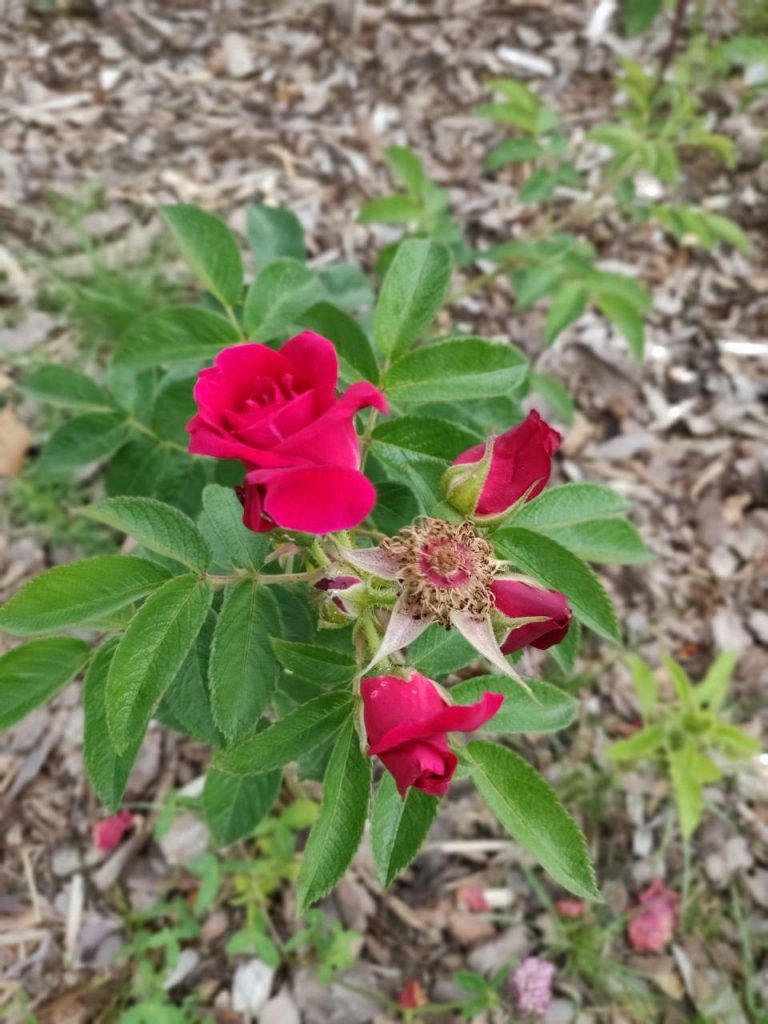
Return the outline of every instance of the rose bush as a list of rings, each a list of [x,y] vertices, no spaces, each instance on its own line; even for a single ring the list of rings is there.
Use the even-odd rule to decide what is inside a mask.
[[[583,900],[599,896],[584,837],[543,778],[495,734],[551,733],[572,723],[578,703],[545,678],[524,680],[505,654],[526,645],[550,648],[559,672],[572,672],[580,634],[557,650],[571,616],[612,643],[621,637],[609,599],[583,559],[624,564],[648,557],[619,499],[597,483],[566,484],[540,498],[560,436],[536,414],[482,445],[497,416],[517,420],[530,366],[509,343],[468,336],[435,338],[431,333],[452,273],[449,252],[429,239],[407,239],[395,251],[370,316],[359,322],[348,312],[370,303],[348,266],[315,270],[296,257],[254,250],[255,278],[248,284],[237,239],[220,220],[183,204],[164,211],[182,251],[209,294],[203,304],[158,309],[137,320],[111,362],[105,388],[83,376],[45,366],[31,376],[32,390],[82,410],[55,432],[45,449],[49,464],[68,468],[110,458],[105,497],[77,513],[136,540],[135,550],[57,566],[28,583],[0,609],[0,629],[25,640],[0,657],[0,728],[12,725],[79,675],[84,679],[84,764],[99,799],[114,813],[131,797],[130,773],[152,720],[208,745],[213,755],[199,803],[215,840],[225,847],[252,834],[277,799],[284,765],[323,783],[323,796],[303,852],[296,893],[300,911],[327,894],[347,870],[370,817],[371,847],[384,886],[415,858],[458,763],[504,827],[566,889]],[[251,211],[262,233],[290,221],[260,207]],[[450,740],[485,725],[483,737]],[[373,757],[389,769],[374,781]],[[311,328],[281,345],[297,324]],[[342,309],[338,287],[353,284]],[[375,423],[391,401],[393,416]]]
[[[337,398],[338,361],[334,344],[315,333],[305,332],[289,340],[279,351],[257,343],[231,346],[219,353],[213,366],[201,371],[193,393],[199,410],[188,424],[191,453],[241,460],[247,469],[242,493],[245,526],[259,533],[278,527],[319,534],[358,526],[374,506],[377,491],[360,469],[360,453],[353,417],[362,409],[371,406],[385,413],[388,405],[381,392],[369,382],[358,382]]]

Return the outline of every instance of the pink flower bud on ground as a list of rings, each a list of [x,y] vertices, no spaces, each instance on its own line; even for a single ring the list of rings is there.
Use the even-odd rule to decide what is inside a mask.
[[[628,940],[634,951],[656,953],[663,951],[672,939],[677,922],[680,899],[679,894],[666,888],[661,880],[657,879],[638,896],[639,908],[630,921],[628,928]]]
[[[396,1000],[397,1004],[406,1009],[417,1009],[426,1005],[428,1000],[421,984],[418,981],[412,980],[405,984],[398,995]]]
[[[581,900],[576,900],[566,898],[555,901],[554,906],[559,916],[563,918],[576,919],[583,915],[585,908],[585,902]]]
[[[126,833],[134,827],[134,819],[131,813],[124,810],[101,821],[94,825],[92,832],[93,845],[100,851],[109,852],[113,850],[120,844]]]
[[[467,885],[459,888],[457,892],[457,901],[459,905],[470,911],[479,913],[488,911],[489,907],[484,890],[476,886]]]

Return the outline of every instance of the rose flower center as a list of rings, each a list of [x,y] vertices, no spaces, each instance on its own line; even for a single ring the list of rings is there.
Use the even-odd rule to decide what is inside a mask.
[[[495,571],[492,549],[488,543],[476,533],[470,523],[454,524],[426,517],[416,524],[405,528],[381,545],[400,563],[404,602],[407,612],[417,618],[431,617],[448,629],[451,623],[450,616],[453,611],[468,611],[480,620],[486,616],[493,603],[490,587]]]

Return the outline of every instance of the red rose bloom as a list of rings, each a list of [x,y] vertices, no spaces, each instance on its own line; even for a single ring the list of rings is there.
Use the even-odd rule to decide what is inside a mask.
[[[527,646],[545,649],[560,643],[565,638],[570,625],[572,614],[566,597],[558,591],[544,589],[518,581],[499,579],[490,584],[494,596],[496,609],[509,619],[543,617],[541,621],[528,623],[511,630],[501,646],[503,654],[510,654]]]
[[[528,501],[542,492],[550,477],[552,457],[560,445],[561,436],[543,420],[536,411],[532,411],[523,422],[492,441],[490,463],[473,511],[477,516],[491,516],[503,513],[525,495]],[[481,463],[486,455],[486,445],[476,445],[455,458],[454,466]]]
[[[457,758],[448,746],[445,733],[452,731],[472,732],[496,715],[503,702],[503,695],[487,692],[474,704],[460,706],[448,704],[433,681],[413,671],[407,680],[392,676],[380,676],[363,679],[361,686],[369,756],[378,756],[394,778],[400,795],[404,798],[410,786],[438,796],[445,793],[457,766]]]
[[[373,485],[360,471],[359,445],[354,423],[356,412],[370,405],[386,413],[387,402],[379,390],[367,382],[356,383],[337,398],[338,359],[331,341],[307,331],[288,341],[279,352],[258,343],[236,345],[220,352],[213,366],[200,372],[194,391],[198,412],[187,425],[192,453],[243,461],[247,470],[243,495],[245,525],[259,533],[278,526],[317,534],[350,528],[360,523],[372,509],[376,495]]]

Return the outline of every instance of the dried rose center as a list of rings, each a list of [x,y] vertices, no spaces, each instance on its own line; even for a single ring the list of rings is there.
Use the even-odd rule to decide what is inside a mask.
[[[425,518],[415,525],[407,527],[382,545],[401,565],[402,596],[407,612],[417,618],[430,617],[448,628],[452,611],[467,611],[479,620],[486,616],[493,603],[490,587],[495,571],[492,549],[488,543],[476,533],[470,523],[455,524],[429,518]]]
[[[427,579],[436,586],[451,588],[462,586],[470,579],[475,563],[472,552],[465,547],[451,540],[445,540],[437,543],[426,543],[419,554],[419,568]]]

